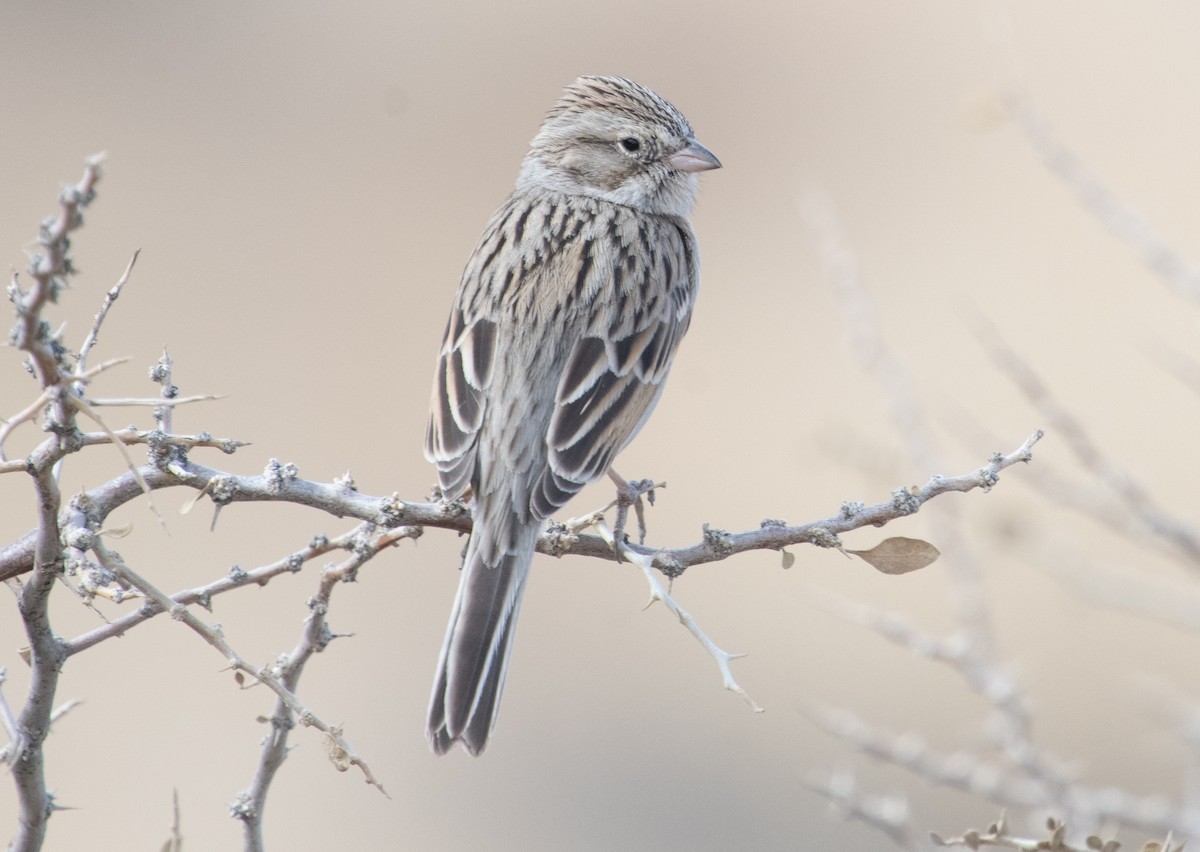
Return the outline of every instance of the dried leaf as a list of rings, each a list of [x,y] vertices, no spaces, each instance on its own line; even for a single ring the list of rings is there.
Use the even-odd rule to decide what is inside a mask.
[[[861,558],[880,572],[891,575],[901,575],[926,567],[934,562],[940,555],[938,549],[926,541],[904,537],[892,537],[884,540],[870,550],[849,550],[848,552]]]
[[[338,742],[336,738],[328,734],[325,734],[325,748],[329,759],[336,769],[340,772],[345,772],[351,767],[352,763],[348,754]]]
[[[782,568],[786,570],[791,568],[795,562],[795,558],[794,554],[784,548],[781,552],[782,554]]]

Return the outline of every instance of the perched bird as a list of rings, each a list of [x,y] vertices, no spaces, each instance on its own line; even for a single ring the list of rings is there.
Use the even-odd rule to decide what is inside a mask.
[[[700,275],[696,238],[689,221],[700,172],[721,167],[717,158],[697,141],[685,116],[655,92],[622,77],[585,76],[571,83],[546,117],[523,162],[514,191],[493,216],[466,267],[450,315],[435,373],[425,454],[438,468],[442,496],[449,501],[471,493],[473,525],[432,691],[427,732],[432,749],[441,755],[458,741],[474,756],[483,750],[496,717],[522,596],[542,523],[588,483],[600,477],[647,420],[662,391],[679,342],[688,328]]]

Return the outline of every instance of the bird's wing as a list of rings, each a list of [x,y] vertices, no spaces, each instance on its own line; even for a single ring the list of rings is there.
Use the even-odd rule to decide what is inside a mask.
[[[461,304],[456,304],[449,319],[435,374],[430,416],[425,445],[426,458],[437,465],[443,496],[450,501],[464,494],[474,472],[478,433],[483,422],[486,404],[485,391],[491,379],[495,360],[496,326],[492,320],[481,316],[467,322]]]
[[[554,409],[547,432],[548,464],[531,495],[531,507],[537,517],[549,517],[586,484],[604,475],[616,455],[628,444],[647,420],[659,398],[677,348],[688,327],[698,272],[688,234],[671,230],[658,256],[638,270],[641,274],[623,283],[642,296],[640,307],[629,311],[633,316],[617,316],[606,326],[597,326],[576,342],[568,355],[556,389]]]

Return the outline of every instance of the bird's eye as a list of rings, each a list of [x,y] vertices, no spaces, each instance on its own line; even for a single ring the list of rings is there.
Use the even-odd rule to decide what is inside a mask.
[[[625,137],[620,140],[620,144],[625,151],[632,153],[639,151],[641,147],[641,143],[637,138],[631,137]]]

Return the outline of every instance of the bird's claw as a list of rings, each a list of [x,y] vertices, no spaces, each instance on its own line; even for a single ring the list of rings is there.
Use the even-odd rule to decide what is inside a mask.
[[[611,469],[608,474],[617,487],[616,508],[616,516],[613,529],[614,541],[613,547],[618,559],[621,560],[620,545],[628,540],[625,530],[630,507],[632,507],[637,520],[638,540],[639,544],[644,544],[647,532],[644,507],[642,497],[645,496],[650,505],[654,505],[656,488],[664,487],[666,483],[655,483],[653,479],[626,480]]]

